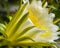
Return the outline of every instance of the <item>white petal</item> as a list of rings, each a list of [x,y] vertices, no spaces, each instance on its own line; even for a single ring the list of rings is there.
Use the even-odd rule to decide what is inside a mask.
[[[58,39],[60,37],[56,36],[58,35],[57,32],[52,32],[52,33],[49,37],[49,35],[46,37],[42,37],[40,36],[43,32],[44,34],[43,30],[42,32],[36,34],[33,39],[37,42],[42,42],[40,41],[45,42],[53,42],[53,41]]]
[[[54,33],[55,32],[57,31],[59,27],[57,25],[51,24],[50,25],[51,29]]]
[[[56,14],[51,13],[49,15],[48,13],[50,23],[52,23],[54,19],[55,15]]]
[[[29,4],[29,0],[23,0],[24,3],[28,2]]]

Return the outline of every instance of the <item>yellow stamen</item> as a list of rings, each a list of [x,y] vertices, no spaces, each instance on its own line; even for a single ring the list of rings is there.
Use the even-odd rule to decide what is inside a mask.
[[[42,34],[40,34],[40,37],[47,37],[51,36],[52,32],[45,32]]]

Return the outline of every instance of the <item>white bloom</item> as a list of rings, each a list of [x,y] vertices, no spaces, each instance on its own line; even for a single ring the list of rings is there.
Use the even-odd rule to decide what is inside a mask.
[[[50,24],[52,24],[52,26],[54,26],[54,24],[53,24],[53,20],[55,16],[55,14],[52,13],[48,14],[48,8],[43,8],[40,4],[42,4],[41,1],[39,1],[40,2],[40,4],[35,1],[29,6],[29,9],[28,9],[29,10],[30,18],[31,20],[36,26],[39,27],[40,29],[46,30],[47,29],[47,30],[50,30],[51,29],[51,25]],[[40,5],[40,6],[39,6]]]
[[[43,41],[54,42],[52,41],[58,39],[58,37],[57,34],[58,36],[57,29],[58,31],[58,26],[57,26],[53,24],[53,20],[55,16],[55,14],[51,13],[48,12],[49,9],[45,7],[44,7],[42,7],[42,5],[41,1],[33,1],[31,5],[29,5],[28,9],[30,17],[31,20],[34,25],[42,30],[46,30],[43,32],[41,32],[34,36],[34,39],[37,41]],[[46,6],[48,4],[44,5]]]

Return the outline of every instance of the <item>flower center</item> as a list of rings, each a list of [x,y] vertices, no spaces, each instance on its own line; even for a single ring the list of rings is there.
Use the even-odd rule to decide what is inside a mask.
[[[39,35],[41,37],[50,37],[52,34],[52,32],[46,32]]]
[[[29,11],[30,15],[30,18],[34,25],[39,28],[43,30],[48,30],[49,29],[47,25],[45,20],[40,18],[34,14],[36,14],[37,13],[33,14],[29,9],[30,13]]]

